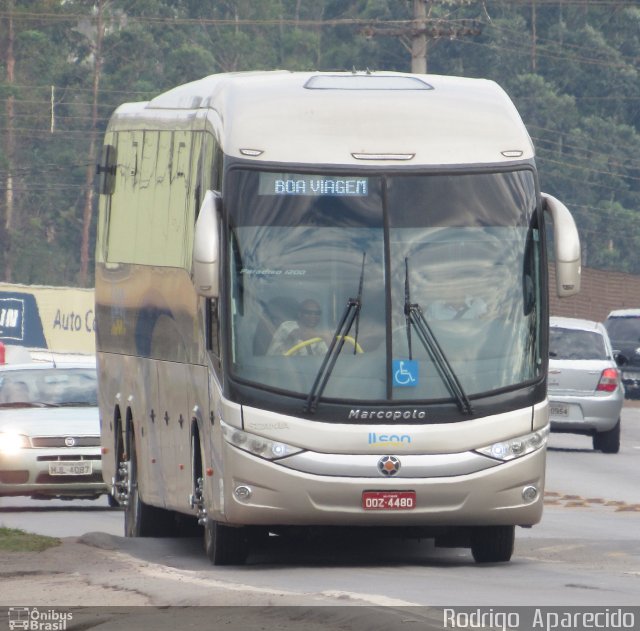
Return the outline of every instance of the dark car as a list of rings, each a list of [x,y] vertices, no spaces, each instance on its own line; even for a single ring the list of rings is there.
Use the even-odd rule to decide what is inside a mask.
[[[631,399],[640,399],[640,309],[625,309],[611,312],[604,323],[610,338],[613,349],[619,359],[619,363],[622,368],[622,380],[625,388],[626,398]]]

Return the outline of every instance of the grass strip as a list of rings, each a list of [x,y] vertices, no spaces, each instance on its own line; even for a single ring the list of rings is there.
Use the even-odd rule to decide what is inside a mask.
[[[8,528],[0,526],[0,550],[11,552],[38,552],[60,545],[60,539],[30,533],[17,529]]]

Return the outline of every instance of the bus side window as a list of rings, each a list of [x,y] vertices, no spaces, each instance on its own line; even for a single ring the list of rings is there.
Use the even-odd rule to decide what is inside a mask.
[[[215,141],[212,135],[202,132],[202,142],[197,161],[196,169],[197,177],[194,194],[195,196],[195,214],[196,220],[206,191],[212,189],[216,189],[213,179],[213,158],[215,147]]]

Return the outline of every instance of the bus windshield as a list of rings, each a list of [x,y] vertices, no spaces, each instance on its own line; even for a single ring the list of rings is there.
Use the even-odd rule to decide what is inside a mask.
[[[304,397],[319,390],[324,400],[371,403],[455,401],[521,385],[540,377],[540,248],[533,172],[527,169],[508,172],[449,174],[391,174],[270,172],[234,169],[228,172],[224,193],[228,224],[228,280],[231,372],[234,379],[289,396]],[[321,367],[330,347],[338,346],[333,362]],[[434,353],[433,343],[420,335],[425,326],[441,353]],[[313,385],[320,375],[327,381],[319,389]]]

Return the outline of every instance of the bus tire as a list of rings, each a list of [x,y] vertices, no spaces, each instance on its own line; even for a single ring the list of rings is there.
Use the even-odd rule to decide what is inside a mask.
[[[241,527],[234,527],[226,526],[208,518],[204,527],[204,546],[206,554],[213,565],[241,565],[245,563],[248,551],[248,543],[245,528]]]
[[[513,552],[515,535],[515,526],[485,526],[473,528],[471,536],[471,549],[474,560],[478,563],[487,563],[508,562],[511,558]]]
[[[130,471],[129,476],[129,498],[124,513],[125,537],[153,537],[172,536],[175,529],[174,515],[169,511],[151,506],[142,501],[139,492],[137,474],[137,453],[133,431],[131,431],[129,442]]]

